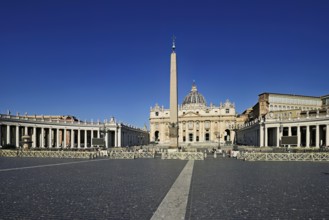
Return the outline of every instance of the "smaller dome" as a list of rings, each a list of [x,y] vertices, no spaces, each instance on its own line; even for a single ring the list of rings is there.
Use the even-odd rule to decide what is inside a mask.
[[[191,105],[191,104],[195,105],[199,105],[206,106],[206,102],[204,96],[198,92],[197,88],[194,82],[193,82],[191,91],[190,92],[185,98],[182,105]]]

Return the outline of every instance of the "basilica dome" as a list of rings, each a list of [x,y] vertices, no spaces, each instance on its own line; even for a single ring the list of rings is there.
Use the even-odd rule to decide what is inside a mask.
[[[197,91],[197,88],[194,82],[193,83],[192,88],[190,92],[185,98],[182,105],[184,106],[189,105],[195,105],[202,106],[206,106],[206,102],[204,96]]]

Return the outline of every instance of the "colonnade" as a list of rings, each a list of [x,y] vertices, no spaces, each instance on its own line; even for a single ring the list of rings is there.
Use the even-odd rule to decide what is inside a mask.
[[[260,146],[282,146],[282,142],[281,140],[283,136],[289,136],[289,137],[293,136],[297,137],[297,143],[293,146],[302,147],[316,147],[329,146],[329,123],[327,122],[325,123],[318,123],[314,124],[308,123],[309,124],[304,123],[298,124],[278,124],[274,125],[268,124],[264,124],[260,128]],[[288,145],[289,148],[292,145]]]
[[[105,141],[105,147],[121,147],[121,128],[115,128],[113,131],[111,130],[100,131],[99,127],[90,128],[76,127],[46,127],[30,126],[26,126],[19,124],[0,124],[0,146],[4,146],[9,145],[17,147],[17,146],[21,146],[22,136],[27,135],[31,137],[32,144],[31,148],[89,148],[93,147],[92,142],[92,138],[99,138],[104,137]]]

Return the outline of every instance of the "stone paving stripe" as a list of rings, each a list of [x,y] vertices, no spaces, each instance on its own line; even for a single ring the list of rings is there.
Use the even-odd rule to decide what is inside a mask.
[[[8,171],[21,170],[26,169],[30,169],[44,167],[55,166],[64,165],[73,164],[89,162],[100,161],[105,160],[109,160],[107,159],[96,159],[98,160],[93,160],[79,161],[63,163],[53,164],[41,165],[25,167],[13,168],[4,169],[0,169],[0,172]]]
[[[173,220],[185,219],[186,210],[191,182],[194,162],[194,160],[189,160],[184,168],[167,194],[154,214],[151,219],[152,220],[164,219]]]

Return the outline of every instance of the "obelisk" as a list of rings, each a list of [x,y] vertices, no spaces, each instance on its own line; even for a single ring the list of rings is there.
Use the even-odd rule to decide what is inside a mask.
[[[175,49],[175,38],[173,35],[173,41],[171,57],[170,66],[170,121],[169,126],[170,148],[178,148],[178,99],[177,78],[177,65]]]

